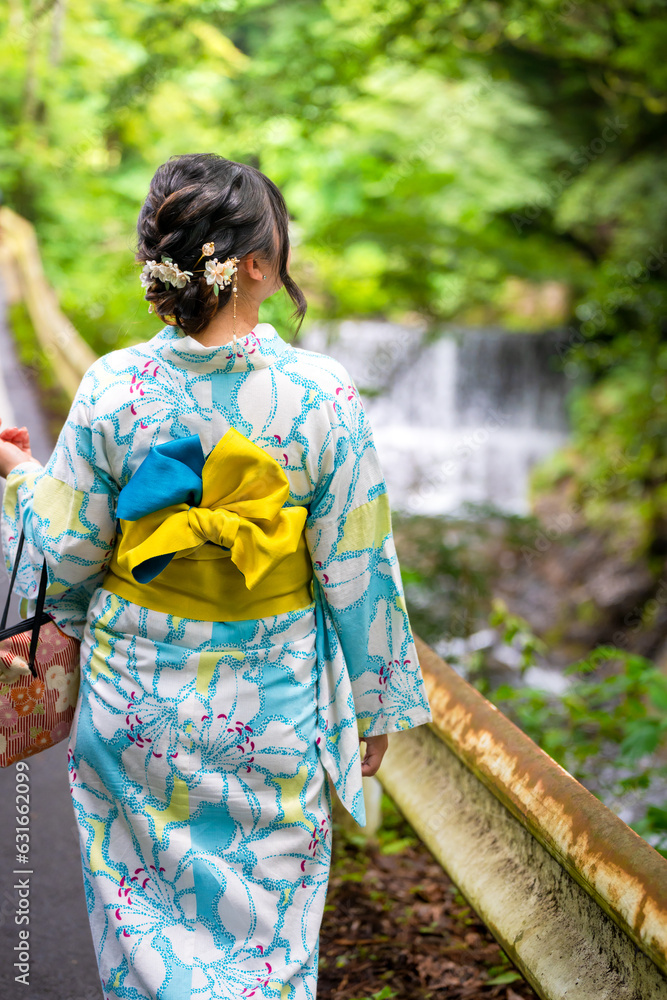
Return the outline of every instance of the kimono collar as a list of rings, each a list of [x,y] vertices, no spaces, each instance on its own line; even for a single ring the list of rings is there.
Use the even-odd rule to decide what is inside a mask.
[[[270,323],[258,323],[252,332],[237,340],[236,346],[232,342],[219,346],[204,346],[191,336],[183,333],[178,327],[169,325],[159,332],[150,342],[155,351],[166,361],[199,374],[226,373],[250,371],[270,366],[287,351],[292,350],[292,346],[282,339]]]

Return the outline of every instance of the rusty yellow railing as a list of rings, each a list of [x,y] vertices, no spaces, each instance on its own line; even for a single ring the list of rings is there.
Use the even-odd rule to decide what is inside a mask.
[[[435,722],[394,736],[377,776],[420,836],[543,1000],[666,1000],[667,991],[667,861],[541,749],[419,639],[417,648]]]
[[[28,221],[6,206],[0,208],[0,267],[10,302],[22,300],[25,304],[42,351],[61,386],[70,396],[74,395],[84,373],[96,358],[95,353],[83,339],[60,308],[56,294],[45,278],[34,228]]]
[[[418,638],[418,651],[434,719],[433,724],[393,735],[377,777],[417,832],[543,1000],[667,1000],[667,861],[534,743]],[[95,355],[60,310],[54,293],[45,280],[33,226],[6,207],[0,208],[0,269],[11,300],[24,299],[38,340],[64,390],[72,396]]]

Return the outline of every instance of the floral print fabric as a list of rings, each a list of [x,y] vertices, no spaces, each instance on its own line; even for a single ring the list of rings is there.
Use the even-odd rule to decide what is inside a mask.
[[[0,766],[5,767],[51,746],[67,737],[70,731],[79,684],[79,642],[60,631],[52,621],[40,625],[38,646],[35,664],[37,676],[33,676],[29,666],[29,653],[32,635],[32,630],[7,637],[0,642]]]
[[[72,797],[80,833],[86,894],[105,996],[127,1000],[238,997],[315,998],[317,985],[318,937],[330,865],[331,807],[326,771],[344,805],[362,826],[365,821],[358,736],[397,732],[432,720],[406,610],[384,482],[368,422],[355,385],[344,367],[327,356],[291,347],[266,323],[236,344],[209,348],[167,326],[149,342],[103,356],[87,372],[47,467],[25,462],[8,477],[2,513],[2,537],[8,566],[22,525],[28,550],[16,585],[30,614],[43,557],[49,569],[46,609],[65,632],[82,640],[80,689],[69,746]],[[305,535],[313,566],[312,605],[272,617],[230,622],[204,622],[149,610],[105,590],[102,584],[116,536],[116,496],[154,445],[197,433],[207,455],[231,426],[278,461],[290,482],[289,504],[308,508]]]

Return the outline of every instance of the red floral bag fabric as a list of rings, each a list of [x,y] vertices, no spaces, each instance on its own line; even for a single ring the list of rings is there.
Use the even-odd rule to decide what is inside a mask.
[[[43,610],[47,580],[46,563],[43,567],[35,615],[17,626],[4,628],[23,543],[22,535],[18,548],[8,596],[0,626],[0,766],[5,767],[54,745],[68,736],[73,718],[78,693],[80,642],[63,633]]]

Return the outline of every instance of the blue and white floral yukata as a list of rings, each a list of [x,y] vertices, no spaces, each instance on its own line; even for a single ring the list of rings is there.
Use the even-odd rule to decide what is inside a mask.
[[[366,824],[358,737],[392,733],[432,721],[404,599],[383,475],[359,393],[344,366],[327,356],[291,346],[264,322],[234,345],[206,347],[169,325],[146,343],[108,353],[87,370],[47,467],[27,461],[8,475],[3,505],[2,540],[9,569],[22,527],[27,540],[16,589],[30,615],[44,556],[50,573],[46,608],[63,631],[81,639],[81,681],[68,750],[73,806],[79,830],[86,898],[105,999],[176,1000],[250,997],[301,1000],[316,998],[319,934],[330,870],[331,803],[327,771],[343,804],[360,825]],[[264,494],[271,494],[272,515],[261,512]],[[228,574],[238,574],[238,587],[231,593]],[[307,551],[308,579],[298,578]],[[210,606],[225,614],[200,613]]]

